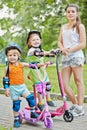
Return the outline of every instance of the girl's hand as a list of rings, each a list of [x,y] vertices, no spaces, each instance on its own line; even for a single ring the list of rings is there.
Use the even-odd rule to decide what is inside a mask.
[[[39,68],[44,66],[44,63],[38,63],[37,66]]]
[[[46,66],[53,64],[51,62],[47,62],[45,63],[39,63],[37,64],[38,68],[45,66],[48,67]]]
[[[5,91],[5,96],[9,97],[10,96],[10,92],[7,88]]]
[[[46,56],[50,54],[50,51],[44,51],[44,56]]]
[[[69,48],[64,48],[62,51],[63,56],[64,55],[68,55],[69,53]]]

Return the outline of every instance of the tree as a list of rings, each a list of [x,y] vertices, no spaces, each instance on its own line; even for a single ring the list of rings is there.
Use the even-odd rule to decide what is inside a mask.
[[[1,27],[2,30],[6,30],[7,31],[0,39],[0,48],[5,47],[8,42],[13,41],[14,41],[20,44],[22,48],[23,52],[23,57],[25,56],[27,51],[26,48],[26,39],[29,31],[32,30],[38,30],[41,32],[42,36],[42,44],[44,49],[48,50],[52,48],[56,48],[57,46],[57,41],[61,25],[65,23],[66,22],[65,13],[65,8],[66,4],[70,3],[74,3],[79,5],[80,7],[80,14],[82,21],[86,27],[87,29],[87,18],[86,20],[87,14],[87,2],[84,0],[80,1],[80,0],[77,1],[73,0],[60,0],[62,1],[56,0],[33,0],[35,1],[29,0],[8,0],[1,0],[0,7],[0,9],[2,9],[4,5],[8,7],[8,12],[10,17],[11,15],[12,11],[15,17],[14,19],[11,19],[11,17],[0,19]]]

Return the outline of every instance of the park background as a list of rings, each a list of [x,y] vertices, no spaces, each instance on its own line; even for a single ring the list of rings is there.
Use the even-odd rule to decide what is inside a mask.
[[[4,52],[4,50],[8,43],[12,42],[16,42],[17,43],[21,46],[22,50],[22,55],[21,59],[22,61],[26,61],[26,57],[28,49],[26,43],[27,36],[29,31],[32,30],[37,30],[41,32],[42,38],[42,45],[43,49],[48,50],[57,48],[57,42],[60,29],[61,25],[62,25],[67,22],[67,20],[65,16],[65,8],[68,3],[73,3],[78,5],[79,7],[80,15],[82,23],[85,25],[87,31],[87,1],[85,0],[77,0],[79,1],[73,0],[0,0],[0,88],[3,88],[2,81],[2,79],[4,75],[5,60],[6,58]],[[52,92],[55,93],[60,93],[57,80],[56,69],[55,65],[47,68],[47,71],[51,82],[53,87],[52,88]],[[87,49],[86,47],[83,51],[85,56],[85,62],[83,75],[85,86],[85,94],[87,95],[87,70]],[[25,82],[28,88],[32,91],[32,85],[31,81],[27,79],[27,75],[29,71],[26,69],[24,69],[24,74]],[[76,88],[72,77],[70,84],[76,94]],[[49,57],[48,60],[49,62]],[[55,63],[55,58],[54,61]]]

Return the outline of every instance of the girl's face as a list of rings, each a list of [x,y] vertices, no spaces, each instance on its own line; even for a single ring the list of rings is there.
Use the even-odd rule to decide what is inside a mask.
[[[10,63],[14,64],[18,61],[19,55],[18,57],[19,53],[17,50],[9,50],[7,54],[7,58]]]
[[[77,11],[75,7],[68,7],[66,11],[66,14],[69,21],[73,21],[76,20],[77,14],[78,16]]]
[[[29,46],[38,47],[40,46],[41,42],[41,41],[40,37],[36,34],[32,34],[30,37],[28,44]]]

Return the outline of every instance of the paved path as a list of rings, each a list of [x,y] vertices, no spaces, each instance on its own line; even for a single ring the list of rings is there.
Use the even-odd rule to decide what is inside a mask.
[[[81,117],[74,118],[74,120],[70,123],[65,122],[62,116],[53,118],[53,126],[52,130],[87,130],[87,103],[84,104],[85,116],[81,116]],[[0,94],[0,125],[1,125],[6,128],[8,129],[6,130],[10,130],[10,127],[14,126],[13,125],[13,116],[11,102],[11,100],[8,96],[8,98],[6,97],[2,94]],[[19,127],[18,130],[47,130],[46,129],[44,125],[43,122],[38,122],[36,126],[35,124],[35,126],[30,124],[25,121],[23,121],[23,124],[22,122],[20,129]],[[26,100],[23,100],[21,106],[22,104],[21,109],[23,109],[23,107],[27,105],[27,104]],[[62,105],[62,101],[60,100],[59,100],[55,102],[57,105],[58,106]],[[71,104],[68,100],[68,103],[67,101],[69,107]],[[17,130],[17,129],[18,128],[14,128],[11,130]]]

